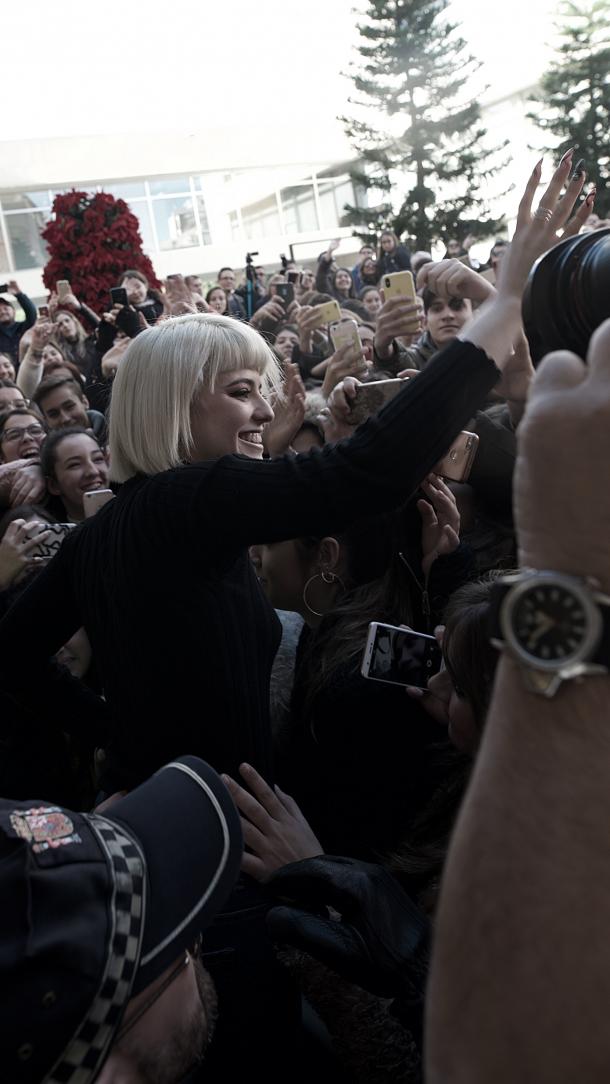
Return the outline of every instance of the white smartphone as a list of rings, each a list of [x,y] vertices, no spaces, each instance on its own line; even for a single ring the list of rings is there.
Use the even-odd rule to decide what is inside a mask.
[[[41,558],[45,561],[50,561],[58,552],[64,539],[69,532],[76,527],[76,524],[68,523],[41,523],[39,533],[50,532],[50,537],[45,541],[38,543],[30,552],[29,556]]]
[[[114,498],[115,494],[109,489],[99,489],[83,493],[83,505],[85,518],[90,518],[102,507],[107,503]]]
[[[349,318],[343,318],[336,322],[333,322],[330,326],[330,337],[336,351],[345,345],[351,345],[357,351],[362,353],[362,342],[361,344],[357,322]]]
[[[387,683],[426,689],[428,680],[441,669],[442,652],[433,636],[373,621],[369,626],[369,630],[361,668],[362,675],[366,678]]]
[[[58,280],[56,284],[56,290],[58,298],[60,302],[64,301],[67,295],[71,294],[71,286],[69,280]]]

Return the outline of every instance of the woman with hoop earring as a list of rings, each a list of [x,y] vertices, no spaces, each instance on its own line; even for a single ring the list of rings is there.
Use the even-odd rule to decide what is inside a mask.
[[[446,765],[437,767],[437,745],[448,737],[400,687],[364,679],[359,671],[370,620],[407,625],[418,631],[432,630],[447,597],[463,582],[470,570],[470,555],[459,543],[459,514],[452,494],[439,479],[424,482],[423,497],[398,511],[361,523],[336,536],[306,537],[286,542],[252,547],[250,553],[262,586],[273,606],[300,614],[305,624],[296,650],[293,685],[288,718],[276,736],[276,763],[279,785],[294,797],[327,852],[370,859],[394,848],[404,839],[414,816],[438,783]],[[438,523],[432,528],[431,509]]]

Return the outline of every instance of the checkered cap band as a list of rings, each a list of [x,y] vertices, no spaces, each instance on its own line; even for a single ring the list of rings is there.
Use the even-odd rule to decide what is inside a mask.
[[[112,876],[111,925],[103,975],[95,998],[86,1015],[60,1057],[42,1084],[89,1084],[95,1077],[102,1065],[121,1019],[123,1010],[130,996],[139,961],[144,929],[146,884],[144,859],[138,845],[113,823],[95,815],[87,818],[107,857]]]

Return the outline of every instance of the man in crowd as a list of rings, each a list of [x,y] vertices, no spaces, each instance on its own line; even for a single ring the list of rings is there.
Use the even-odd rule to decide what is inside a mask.
[[[33,400],[39,408],[50,430],[51,429],[78,427],[90,428],[98,440],[105,441],[106,429],[106,419],[100,412],[89,409],[89,402],[83,391],[71,377],[58,376],[45,379],[36,390]]]
[[[10,354],[16,364],[18,360],[19,342],[22,336],[36,321],[37,316],[36,309],[30,298],[21,291],[16,281],[12,280],[8,283],[3,296],[0,296],[0,353]],[[25,321],[18,322],[15,317],[15,303],[13,299],[19,303],[25,315]]]
[[[3,1023],[0,1033],[2,1077],[13,1084],[76,1082],[80,1084],[153,1081],[157,1084],[178,1083],[201,1057],[214,1029],[216,998],[212,980],[199,961],[197,945],[202,932],[220,910],[238,878],[242,847],[239,819],[228,792],[215,772],[199,758],[188,756],[167,765],[129,795],[105,802],[91,814],[75,813],[47,803],[0,800],[0,882],[5,903],[0,940],[0,1001]]]
[[[236,276],[234,270],[229,267],[222,267],[218,274],[218,285],[224,289],[227,295],[228,301],[228,313],[241,319],[246,319],[245,308],[242,301],[235,291],[236,283]]]
[[[443,261],[423,265],[417,282],[424,289],[422,295],[425,317],[425,331],[414,345],[407,348],[401,346],[399,340],[411,336],[415,325],[411,301],[405,297],[390,298],[383,305],[377,319],[375,342],[375,361],[378,368],[395,373],[408,368],[421,370],[435,353],[454,339],[472,315],[473,305],[479,305],[493,295],[494,291],[492,286],[458,260]],[[427,274],[434,267],[433,276],[453,274],[459,276],[461,296],[439,297],[428,283]]]

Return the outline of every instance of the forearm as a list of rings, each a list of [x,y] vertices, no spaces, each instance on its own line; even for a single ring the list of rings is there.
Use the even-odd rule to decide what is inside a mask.
[[[28,296],[21,292],[16,295],[16,297],[25,315],[25,329],[28,329],[33,326],[37,318],[37,314],[36,307]]]
[[[100,317],[91,309],[84,302],[80,301],[80,314],[86,318],[92,326],[96,328],[100,325],[101,321]]]
[[[17,374],[16,381],[18,387],[26,398],[31,398],[36,390],[41,381],[43,372],[42,352],[36,354],[30,347],[22,361]]]
[[[610,1034],[607,1028],[607,1005],[610,998],[610,945],[607,934],[610,905],[610,863],[607,858],[610,817],[610,678],[597,676],[566,684],[552,701],[527,692],[515,663],[502,659],[481,751],[451,846],[442,889],[428,996],[427,1043],[427,1080],[432,1084],[572,1084],[577,1080],[605,1084],[610,1062]]]
[[[458,338],[470,342],[484,350],[496,363],[501,369],[512,352],[514,342],[518,336],[521,325],[521,299],[516,296],[497,295],[484,304],[473,319],[463,329]]]

